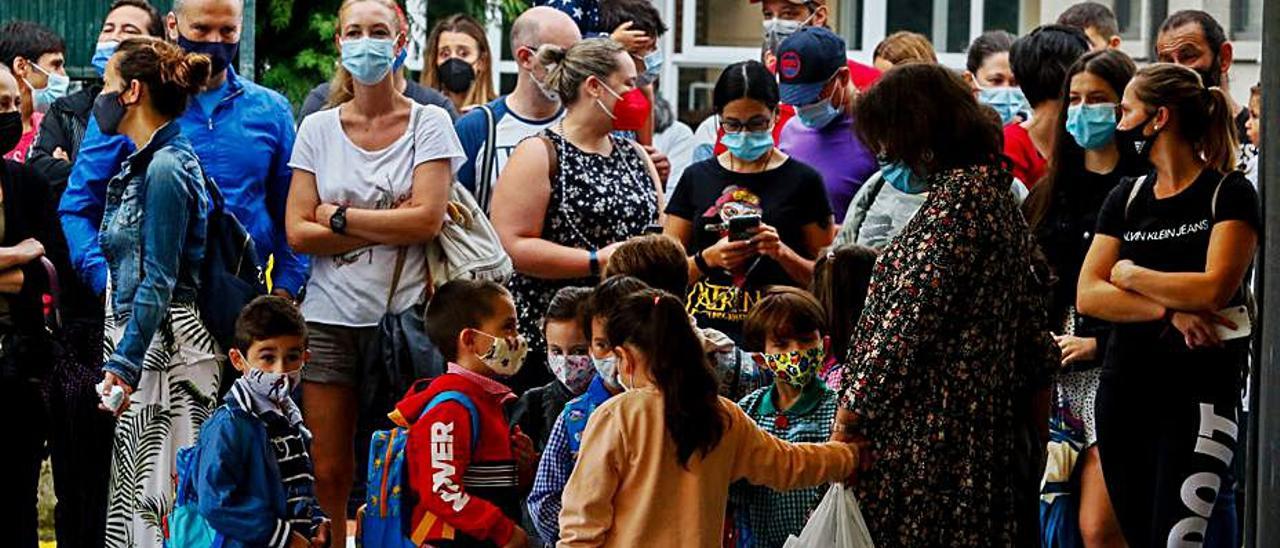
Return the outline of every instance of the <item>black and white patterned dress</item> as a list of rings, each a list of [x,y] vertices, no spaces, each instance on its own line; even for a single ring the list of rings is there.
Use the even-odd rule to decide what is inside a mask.
[[[584,250],[598,249],[642,234],[646,226],[657,222],[659,209],[657,191],[644,159],[634,143],[610,134],[612,153],[606,156],[583,151],[555,131],[545,130],[542,134],[551,140],[557,151],[558,170],[551,182],[551,193],[544,216],[542,238],[553,243]],[[531,361],[524,368],[530,372],[519,376],[532,380],[527,374],[541,375],[542,382],[551,378],[545,367],[535,367],[534,358],[546,355],[541,322],[550,301],[559,288],[571,286],[594,286],[598,281],[590,278],[547,280],[518,275],[509,284],[517,306],[521,333],[529,340]]]

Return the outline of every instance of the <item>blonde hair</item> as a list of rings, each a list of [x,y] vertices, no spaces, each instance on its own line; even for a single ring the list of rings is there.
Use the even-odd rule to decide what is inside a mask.
[[[1179,136],[1192,143],[1196,152],[1206,161],[1209,167],[1225,173],[1235,170],[1238,145],[1234,116],[1230,109],[1226,93],[1219,87],[1215,86],[1206,88],[1199,74],[1190,68],[1170,63],[1156,63],[1140,69],[1131,81],[1136,97],[1153,111],[1162,106],[1177,116]]]
[[[494,61],[484,28],[478,21],[466,14],[455,14],[444,19],[435,25],[428,38],[420,84],[443,91],[436,63],[441,35],[445,32],[452,32],[465,34],[477,42],[478,57],[474,68],[475,78],[463,101],[463,106],[486,104],[497,97],[493,87],[492,76]]]
[[[326,107],[331,108],[351,100],[354,96],[354,86],[352,77],[345,67],[339,61],[331,83]],[[339,10],[338,25],[338,32],[341,33],[342,23],[347,11],[352,5],[363,2],[373,2],[388,8],[395,14],[396,20],[395,27],[399,33],[407,38],[408,30],[408,22],[403,12],[395,0],[344,0]]]
[[[551,44],[544,44],[538,50],[538,61],[547,69],[546,86],[557,93],[566,105],[573,103],[578,99],[580,87],[591,75],[602,81],[621,67],[617,56],[625,51],[622,45],[608,38],[592,38],[577,42],[566,50]]]
[[[873,54],[873,58],[882,58],[895,66],[903,63],[912,62],[937,63],[936,53],[929,39],[921,34],[908,31],[898,31],[888,36],[877,45]]]

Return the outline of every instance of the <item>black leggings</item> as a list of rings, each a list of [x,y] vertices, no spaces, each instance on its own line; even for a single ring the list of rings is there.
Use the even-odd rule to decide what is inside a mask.
[[[1225,479],[1240,446],[1238,422],[1241,400],[1240,368],[1245,356],[1242,352],[1223,350],[1141,360],[1154,367],[1144,368],[1141,375],[1123,369],[1130,364],[1104,370],[1095,406],[1101,462],[1109,494],[1125,538],[1130,546],[1177,546],[1202,543]]]

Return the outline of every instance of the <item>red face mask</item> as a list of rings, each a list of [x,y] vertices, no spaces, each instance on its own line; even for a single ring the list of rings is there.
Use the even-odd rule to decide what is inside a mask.
[[[613,129],[620,131],[639,131],[648,120],[651,114],[651,104],[640,88],[635,88],[621,95],[618,94],[605,84],[604,88],[618,100],[610,113],[600,101],[596,100],[597,105],[607,113],[613,120]]]

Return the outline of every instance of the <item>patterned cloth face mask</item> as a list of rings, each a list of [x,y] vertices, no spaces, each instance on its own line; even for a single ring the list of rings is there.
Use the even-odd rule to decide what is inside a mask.
[[[497,337],[477,330],[471,330],[476,333],[491,338],[493,342],[489,349],[482,354],[477,354],[480,360],[493,372],[505,377],[514,376],[523,366],[528,350],[527,340],[522,336],[518,335],[510,339]]]
[[[596,372],[596,368],[592,358],[586,355],[548,355],[548,366],[557,379],[574,394],[581,394],[587,389]]]
[[[823,364],[826,352],[822,344],[808,349],[781,353],[766,353],[762,354],[766,367],[781,381],[797,389],[803,388],[811,382],[819,368]]]

